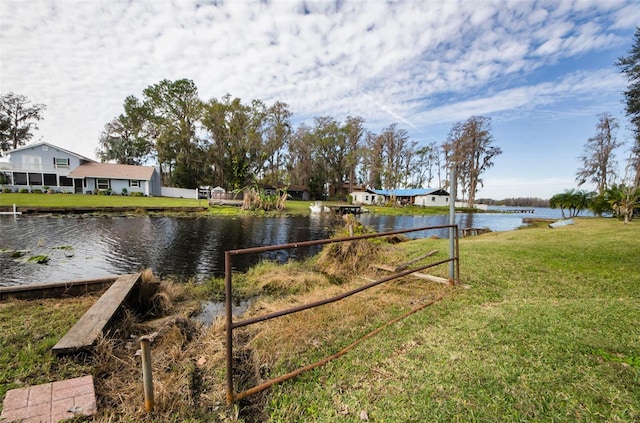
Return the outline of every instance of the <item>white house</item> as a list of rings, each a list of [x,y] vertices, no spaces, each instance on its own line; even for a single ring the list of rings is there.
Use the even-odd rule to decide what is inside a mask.
[[[351,193],[353,204],[382,204],[394,201],[399,204],[403,205],[432,206],[448,206],[450,195],[442,189],[426,188],[424,189],[407,189],[385,190],[377,190],[355,191]]]
[[[356,205],[360,205],[364,204],[369,205],[376,205],[384,203],[384,196],[375,194],[369,190],[365,191],[354,191],[350,193],[350,195],[352,200],[352,204]]]
[[[123,187],[128,193],[140,192],[146,195],[160,195],[161,189],[160,175],[154,167],[100,163],[75,153],[45,142],[41,142],[24,146],[8,152],[9,161],[0,163],[0,172],[3,176],[4,182],[2,186],[14,190],[27,189],[31,191],[35,189],[45,190],[45,188],[58,192],[85,193],[101,190],[108,190],[118,194],[122,193]]]

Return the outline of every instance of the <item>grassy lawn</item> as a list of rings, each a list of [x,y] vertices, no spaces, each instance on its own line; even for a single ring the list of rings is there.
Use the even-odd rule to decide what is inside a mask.
[[[573,225],[555,229],[540,227],[463,238],[460,244],[462,282],[472,287],[448,290],[439,284],[408,278],[380,286],[333,304],[256,325],[251,331],[238,334],[236,352],[246,347],[247,372],[267,372],[256,378],[273,377],[336,352],[383,322],[444,291],[444,298],[368,339],[337,360],[254,396],[250,406],[224,408],[224,333],[220,321],[188,342],[184,325],[164,333],[154,351],[154,377],[158,388],[156,421],[171,417],[176,421],[360,422],[365,415],[376,422],[577,422],[640,422],[640,221],[624,225],[613,219],[583,218]],[[10,388],[89,373],[99,376],[97,390],[102,404],[98,421],[133,420],[145,419],[140,412],[139,364],[126,348],[121,355],[110,354],[108,372],[98,354],[93,363],[53,358],[48,351],[93,300],[75,299],[0,303],[0,400]],[[347,266],[334,268],[324,252],[308,263],[266,264],[233,277],[237,290],[256,298],[249,313],[261,314],[341,293],[345,285],[364,283],[361,279],[347,280],[350,274],[367,274],[367,262],[358,266],[335,255],[333,263],[347,261]],[[440,260],[448,249],[448,240],[424,239],[383,247],[389,253],[381,263],[400,263],[437,248]],[[199,291],[220,289],[221,279],[195,287]],[[129,332],[123,332],[124,339],[107,340],[104,344],[125,345]]]
[[[15,203],[17,207],[36,207],[59,208],[88,207],[164,207],[168,208],[175,207],[208,207],[208,200],[203,200],[161,197],[138,197],[111,195],[113,196],[77,194],[44,194],[22,193],[0,193],[0,206],[11,206]],[[306,215],[310,213],[309,205],[313,203],[309,201],[288,200],[284,212],[242,212],[237,206],[213,206],[209,208],[209,214],[218,215],[236,215],[242,213],[249,213],[259,215],[269,215],[282,213],[290,215]],[[416,206],[398,207],[365,206],[370,212],[378,214],[399,215],[448,214],[448,207],[420,207]],[[327,206],[347,203],[329,202],[323,202]]]
[[[358,421],[362,410],[373,421],[395,422],[456,421],[542,421],[546,422],[601,421],[640,422],[640,242],[640,221],[626,226],[614,220],[580,219],[576,225],[558,229],[536,228],[463,239],[460,246],[462,280],[473,288],[455,292],[444,300],[387,329],[346,356],[295,380],[272,388],[266,413],[272,421],[284,422],[305,421]],[[447,250],[443,240],[426,240],[402,244],[408,253],[436,248]]]

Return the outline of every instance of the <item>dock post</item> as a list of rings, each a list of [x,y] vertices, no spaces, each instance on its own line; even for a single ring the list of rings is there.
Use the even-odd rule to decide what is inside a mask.
[[[142,354],[143,381],[144,387],[145,411],[148,413],[154,410],[154,395],[152,375],[151,356],[150,337],[144,336],[140,338]]]

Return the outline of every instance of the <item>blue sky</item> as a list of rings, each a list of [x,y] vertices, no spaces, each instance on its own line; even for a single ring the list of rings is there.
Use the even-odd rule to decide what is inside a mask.
[[[631,142],[621,99],[626,82],[612,63],[631,49],[635,26],[640,24],[640,2],[607,0],[587,1],[375,1],[203,1],[181,0],[80,1],[0,0],[0,91],[25,95],[34,102],[48,106],[35,137],[92,158],[104,125],[123,111],[122,104],[127,95],[141,96],[143,89],[164,79],[192,78],[202,99],[219,98],[228,93],[247,102],[258,98],[270,104],[278,100],[288,103],[296,123],[311,122],[315,116],[330,115],[342,121],[348,115],[364,117],[369,130],[376,132],[395,122],[408,131],[412,139],[420,143],[443,142],[452,125],[475,114],[491,117],[495,142],[504,152],[484,176],[484,185],[476,197],[501,198],[527,196],[547,198],[572,187],[585,140],[594,135],[599,113],[607,112],[620,119],[619,140]],[[617,160],[622,164],[627,154],[621,150]]]

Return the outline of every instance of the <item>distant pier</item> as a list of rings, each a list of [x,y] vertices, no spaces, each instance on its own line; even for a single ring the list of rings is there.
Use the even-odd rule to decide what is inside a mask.
[[[535,210],[533,209],[512,209],[510,210],[504,210],[504,213],[526,213],[533,214]]]
[[[347,205],[339,205],[335,206],[329,206],[332,212],[342,215],[349,214],[361,214],[362,210],[361,211],[361,206]]]

